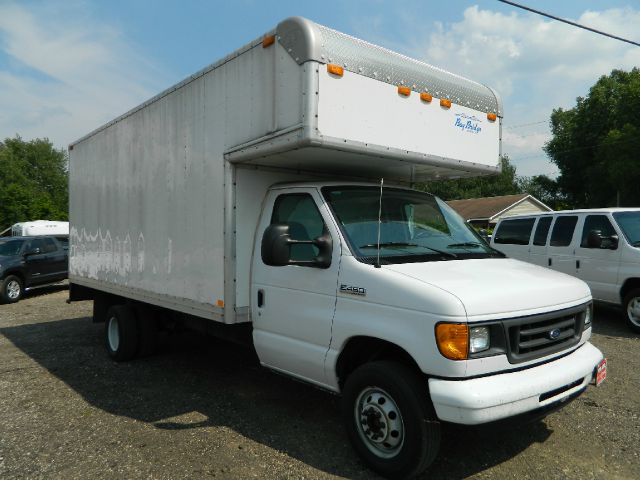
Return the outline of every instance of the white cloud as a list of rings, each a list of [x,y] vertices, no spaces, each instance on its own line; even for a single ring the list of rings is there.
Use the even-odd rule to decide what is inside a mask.
[[[473,6],[465,10],[462,21],[450,24],[436,24],[426,32],[421,45],[415,45],[412,54],[433,64],[491,86],[502,95],[505,109],[505,127],[548,119],[554,107],[572,108],[577,96],[586,96],[589,88],[600,76],[609,74],[613,68],[627,70],[640,65],[640,48],[558,22],[530,14],[512,13],[507,15]],[[557,170],[548,161],[540,148],[549,137],[548,127],[541,131],[539,124],[533,131],[525,129],[514,132],[505,131],[503,149],[514,160],[519,174],[528,175],[553,172]],[[634,40],[639,40],[637,27],[640,23],[640,10],[630,8],[595,11],[585,11],[575,22]]]
[[[47,137],[58,147],[62,147],[150,97],[167,85],[166,75],[147,61],[127,39],[123,33],[114,28],[103,25],[86,14],[82,2],[69,2],[65,6],[28,8],[16,3],[1,3],[0,8],[0,54],[8,59],[7,68],[0,72],[0,139],[19,134],[24,138]]]

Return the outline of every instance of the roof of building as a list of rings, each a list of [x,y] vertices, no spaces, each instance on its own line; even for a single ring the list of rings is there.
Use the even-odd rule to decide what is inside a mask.
[[[534,197],[526,193],[520,194],[458,200],[453,200],[446,202],[467,220],[490,220],[506,210],[528,199],[539,206],[542,210],[551,211],[552,209]]]

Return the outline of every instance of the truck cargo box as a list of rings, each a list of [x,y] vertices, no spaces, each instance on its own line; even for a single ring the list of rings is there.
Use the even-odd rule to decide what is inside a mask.
[[[71,221],[70,282],[230,324],[248,320],[250,269],[254,231],[265,191],[275,182],[319,178],[351,178],[411,183],[426,180],[498,173],[502,108],[499,98],[489,87],[297,17],[280,22],[277,28],[70,145],[70,217]]]

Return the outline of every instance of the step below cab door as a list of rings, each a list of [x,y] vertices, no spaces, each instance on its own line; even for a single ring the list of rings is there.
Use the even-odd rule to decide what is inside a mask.
[[[340,263],[340,240],[335,226],[319,192],[314,188],[289,188],[274,190],[268,193],[256,234],[252,269],[251,310],[254,343],[260,362],[264,365],[320,385],[326,385],[324,362],[331,340],[331,332],[336,302],[338,274]],[[290,241],[290,265],[272,265],[283,261],[281,257],[275,260],[270,257],[274,230],[279,237]],[[323,254],[329,256],[319,260]]]

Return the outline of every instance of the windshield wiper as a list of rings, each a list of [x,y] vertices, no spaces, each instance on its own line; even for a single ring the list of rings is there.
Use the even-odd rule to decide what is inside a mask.
[[[474,247],[481,247],[482,245],[481,243],[477,242],[464,242],[460,243],[455,243],[447,245],[447,248],[455,248]]]
[[[446,257],[451,258],[459,258],[456,254],[449,252],[444,251],[430,247],[413,243],[399,242],[387,242],[383,243],[378,244],[375,243],[367,244],[358,247],[359,249],[370,248],[378,248],[378,245],[380,248],[387,247],[414,247],[425,248],[435,252]]]
[[[367,244],[357,247],[361,249],[366,248],[378,248],[378,246],[383,247],[392,247],[396,246],[401,247],[418,247],[419,245],[413,243],[399,242],[385,242],[380,244],[374,243]]]

